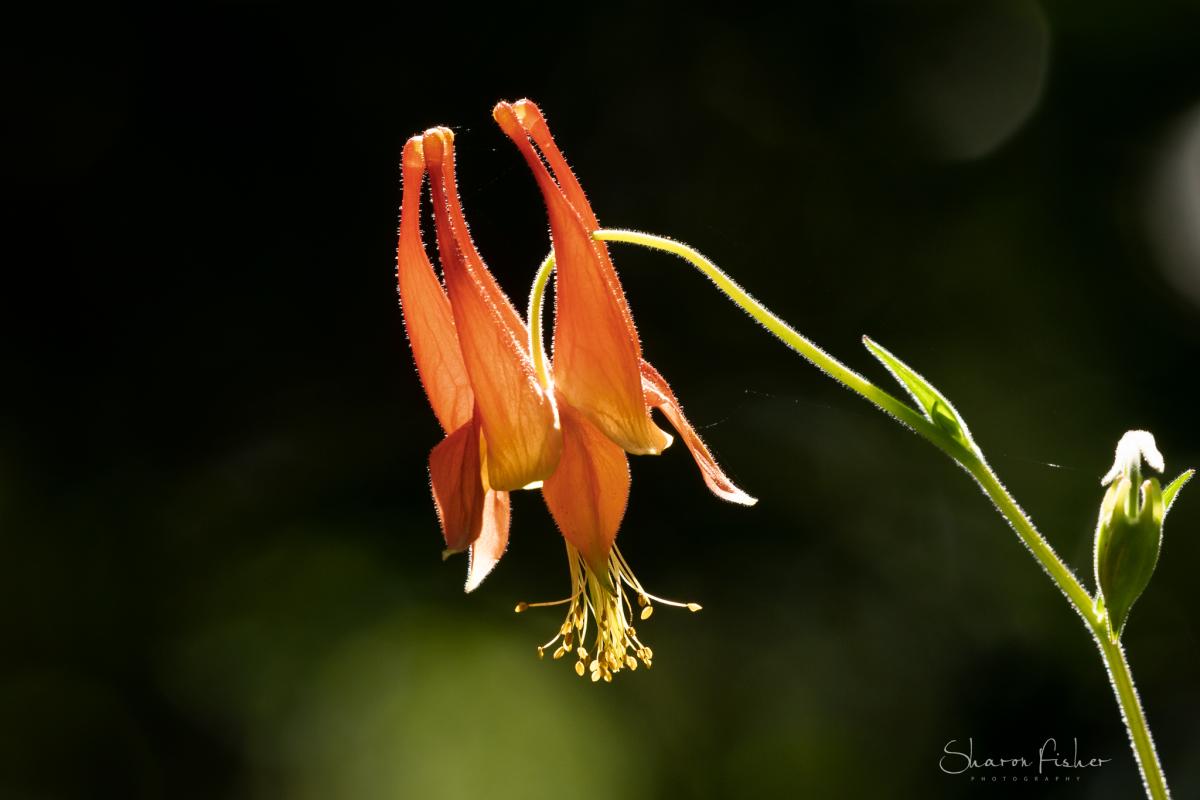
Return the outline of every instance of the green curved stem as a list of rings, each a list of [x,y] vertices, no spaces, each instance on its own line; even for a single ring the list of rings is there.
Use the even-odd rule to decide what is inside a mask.
[[[674,240],[634,231],[601,229],[593,232],[593,238],[603,241],[627,242],[673,253],[690,262],[715,283],[719,289],[777,337],[824,372],[944,449],[954,443],[920,414],[886,392],[876,387],[854,371],[823,351],[739,287],[734,281],[697,251]],[[530,297],[528,314],[532,356],[540,374],[544,369],[542,307],[547,284],[555,265],[554,253],[550,253],[543,262],[535,278]]]
[[[1033,524],[979,453],[967,449],[921,413],[882,390],[811,342],[742,289],[738,284],[694,248],[671,239],[637,231],[600,229],[592,233],[598,241],[631,243],[680,256],[711,280],[718,289],[771,333],[827,375],[864,398],[941,449],[970,474],[1079,615],[1096,642],[1111,679],[1115,695],[1128,732],[1148,796],[1154,800],[1168,800],[1170,795],[1122,647],[1108,640],[1102,611],[1097,611],[1092,597]],[[542,306],[544,294],[554,263],[553,252],[543,263],[534,282],[529,309],[532,354],[540,376],[546,381],[542,328]]]
[[[552,251],[544,260],[537,273],[532,287],[528,309],[528,317],[530,333],[530,346],[531,356],[540,382],[543,388],[549,387],[549,376],[544,356],[543,318],[544,296],[548,281],[555,265],[555,257]]]

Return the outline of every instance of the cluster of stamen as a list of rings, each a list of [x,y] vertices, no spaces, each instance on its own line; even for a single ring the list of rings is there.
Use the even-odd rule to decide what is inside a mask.
[[[640,641],[631,622],[635,614],[631,596],[636,599],[638,619],[647,621],[653,613],[655,602],[696,612],[702,609],[699,604],[671,601],[649,594],[639,582],[617,548],[612,547],[604,573],[595,571],[569,542],[567,546],[572,584],[572,596],[556,601],[517,604],[515,611],[520,614],[529,608],[568,605],[567,615],[557,634],[550,640],[536,649],[540,659],[553,647],[552,658],[558,660],[570,653],[576,657],[575,672],[581,677],[589,674],[592,682],[611,682],[613,675],[623,669],[636,670],[639,661],[647,668],[652,667],[653,651]],[[596,631],[591,652],[585,646],[590,622],[594,618]]]

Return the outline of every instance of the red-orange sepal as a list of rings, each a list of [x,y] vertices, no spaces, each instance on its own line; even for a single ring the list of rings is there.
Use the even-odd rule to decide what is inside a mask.
[[[624,514],[630,488],[630,476],[625,453],[583,415],[563,401],[559,406],[563,430],[563,451],[557,470],[543,485],[543,495],[555,521],[566,540],[581,553],[593,570],[604,575],[608,568],[609,554]]]
[[[481,528],[486,490],[481,480],[480,437],[480,425],[477,418],[473,418],[440,442],[430,453],[429,466],[432,491],[438,516],[442,529],[448,554],[464,551],[478,536]]]
[[[446,556],[468,549],[470,554],[466,588],[468,592],[477,587],[497,563],[507,547],[510,521],[510,506],[508,492],[485,489],[481,475],[480,442],[480,424],[477,418],[473,418],[438,444],[430,454],[430,476],[435,505],[446,543]]]
[[[754,505],[757,501],[734,484],[718,465],[710,451],[683,414],[682,408],[667,382],[649,362],[641,361],[641,371],[647,405],[658,408],[664,414],[681,437],[691,453],[706,484],[715,495],[727,501],[744,505]]]
[[[510,500],[508,492],[489,490],[485,496],[480,533],[470,548],[468,573],[464,591],[470,592],[476,589],[493,568],[506,550],[509,536],[510,516]]]

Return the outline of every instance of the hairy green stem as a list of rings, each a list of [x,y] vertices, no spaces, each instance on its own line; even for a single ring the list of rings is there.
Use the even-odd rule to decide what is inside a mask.
[[[1091,631],[1104,630],[1104,618],[1096,612],[1092,598],[1072,571],[1064,563],[1003,485],[987,463],[980,459],[975,459],[973,463],[959,462],[977,482],[1001,514],[1069,601]]]
[[[674,254],[689,262],[714,283],[718,289],[774,335],[823,372],[927,438],[938,439],[933,442],[941,448],[946,437],[922,415],[891,395],[875,386],[850,368],[826,353],[756,300],[714,264],[693,248],[674,240],[636,231],[603,229],[593,233],[594,238],[604,241],[632,243]]]
[[[1164,775],[1123,648],[1119,641],[1115,643],[1110,640],[1102,624],[1094,630],[1093,634],[1108,670],[1121,713],[1131,740],[1148,797],[1154,800],[1169,800],[1170,794]]]
[[[811,342],[742,289],[738,284],[694,248],[671,239],[635,231],[601,229],[592,234],[597,241],[631,243],[680,256],[711,280],[718,289],[766,329],[827,375],[864,398],[941,449],[970,474],[1067,599],[1094,638],[1111,679],[1118,705],[1125,723],[1148,796],[1153,800],[1168,800],[1170,795],[1122,647],[1109,641],[1102,611],[1097,611],[1092,597],[1032,523],[980,454],[965,447],[927,417],[876,386]],[[535,280],[529,306],[529,317],[532,355],[543,385],[548,385],[542,331],[542,305],[547,284],[554,267],[553,252],[544,261]]]

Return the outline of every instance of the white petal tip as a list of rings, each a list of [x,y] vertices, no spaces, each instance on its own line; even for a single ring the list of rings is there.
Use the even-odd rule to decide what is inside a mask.
[[[479,587],[488,573],[484,572],[477,574],[470,571],[469,570],[467,579],[464,588],[464,593],[470,593]]]
[[[1107,485],[1123,474],[1129,474],[1143,462],[1156,472],[1162,473],[1165,468],[1164,460],[1156,445],[1154,437],[1151,433],[1141,430],[1133,430],[1125,433],[1118,443],[1112,468],[1105,474],[1100,485]]]
[[[715,496],[724,501],[748,507],[754,506],[758,503],[758,499],[749,495],[736,486],[730,485],[724,485],[714,480],[708,480],[709,476],[705,475],[705,481],[709,489]]]
[[[464,593],[471,593],[479,586],[495,567],[498,562],[498,558],[477,557],[476,547],[472,546],[469,550],[469,561],[467,577],[464,587]]]

